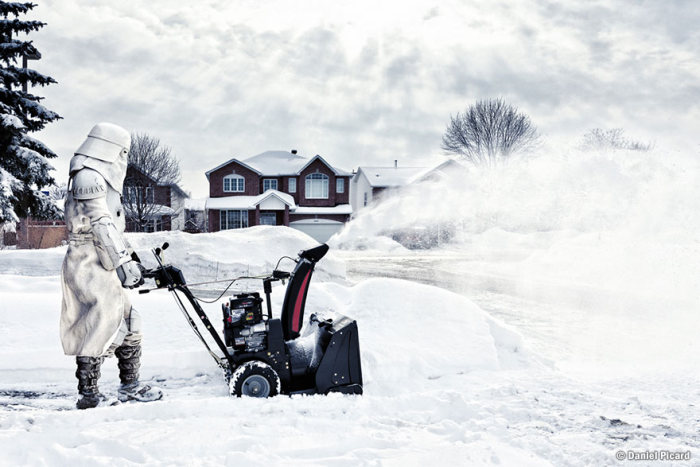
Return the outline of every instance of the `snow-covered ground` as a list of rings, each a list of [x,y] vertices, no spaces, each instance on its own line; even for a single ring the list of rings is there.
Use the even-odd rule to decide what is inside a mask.
[[[133,294],[134,305],[142,312],[145,330],[143,378],[160,384],[168,394],[164,401],[146,405],[125,405],[84,412],[70,411],[75,401],[74,359],[63,356],[56,333],[61,299],[56,257],[62,253],[62,249],[42,251],[0,251],[0,263],[7,274],[0,274],[0,428],[0,443],[4,460],[14,464],[106,463],[116,465],[137,462],[174,464],[242,462],[248,464],[345,461],[351,464],[426,452],[438,443],[449,449],[450,442],[439,435],[422,436],[432,423],[447,434],[452,426],[434,413],[434,408],[459,396],[459,380],[473,372],[488,373],[528,367],[532,364],[519,335],[488,316],[465,298],[436,288],[390,279],[372,279],[353,286],[344,283],[341,263],[331,255],[321,263],[318,278],[335,279],[315,282],[308,299],[307,314],[339,312],[359,321],[366,396],[282,397],[266,402],[231,398],[216,366],[193,335],[168,293]],[[310,246],[310,240],[293,230],[260,227],[237,232],[194,236],[182,234],[130,235],[131,242],[139,248],[169,240],[168,260],[182,266],[186,276],[194,276],[221,251],[236,257],[219,270],[249,274],[248,263],[273,268],[278,257]],[[102,389],[108,393],[116,391],[115,361],[108,361],[103,370]],[[218,322],[219,304],[204,304],[206,311]],[[446,305],[450,311],[430,316],[435,301]],[[283,290],[276,288],[274,308],[280,309]],[[197,259],[193,248],[212,256]],[[457,460],[462,456],[450,451],[445,459]],[[406,430],[403,424],[412,420],[417,429]],[[230,266],[233,262],[247,265],[243,269]],[[436,344],[441,341],[449,341],[449,349]]]
[[[168,395],[164,401],[76,411],[73,361],[61,354],[57,328],[60,299],[58,272],[64,250],[0,251],[0,446],[2,462],[15,465],[109,464],[388,465],[625,465],[616,459],[617,451],[658,451],[691,452],[692,460],[657,465],[697,465],[700,454],[700,353],[697,341],[700,267],[699,168],[694,159],[676,155],[614,153],[606,155],[574,155],[525,161],[480,172],[471,170],[457,191],[427,188],[359,216],[333,243],[337,247],[320,263],[308,299],[308,312],[336,311],[358,320],[365,387],[363,396],[280,397],[268,400],[231,399],[216,367],[192,333],[166,291],[133,296],[145,324],[143,377],[162,386]],[[294,230],[261,227],[209,235],[149,234],[129,236],[143,258],[150,260],[147,248],[169,240],[168,260],[182,268],[190,282],[269,271],[281,255],[292,255],[314,242]],[[389,227],[418,224],[427,220],[458,221],[459,228],[451,243],[429,252],[408,251],[380,234]],[[106,362],[101,385],[107,393],[116,391],[116,362]],[[205,306],[214,323],[219,321],[219,304]],[[274,308],[279,309],[283,289],[275,288]]]

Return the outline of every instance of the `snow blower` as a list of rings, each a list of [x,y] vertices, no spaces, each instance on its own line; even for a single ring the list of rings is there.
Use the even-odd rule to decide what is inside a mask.
[[[165,288],[172,292],[178,305],[193,330],[224,373],[231,395],[239,396],[268,397],[280,394],[327,394],[331,392],[350,394],[362,394],[362,377],[357,322],[346,317],[322,320],[312,315],[307,325],[312,326],[301,336],[307,293],[315,265],[327,252],[329,247],[325,244],[300,252],[292,273],[275,268],[270,275],[251,277],[244,276],[229,280],[231,284],[242,279],[261,279],[265,296],[266,314],[262,307],[263,300],[258,292],[237,294],[222,305],[224,326],[222,339],[188,286],[180,269],[163,263],[162,252],[169,246],[166,242],[162,247],[152,250],[159,266],[144,272],[144,278],[155,279],[155,289],[141,289],[139,294]],[[284,298],[280,318],[273,318],[270,296],[273,282],[289,280]],[[218,354],[211,349],[179,295],[184,295],[222,353]]]

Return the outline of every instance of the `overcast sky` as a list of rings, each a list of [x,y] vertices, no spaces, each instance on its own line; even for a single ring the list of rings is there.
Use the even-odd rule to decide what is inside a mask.
[[[204,172],[233,157],[246,158],[267,150],[298,150],[305,155],[320,155],[347,171],[362,165],[427,165],[440,158],[440,138],[450,116],[481,98],[502,97],[530,116],[548,142],[566,144],[593,127],[623,127],[629,136],[654,141],[659,148],[700,147],[700,3],[693,1],[429,1],[307,1],[39,0],[32,16],[48,25],[30,36],[44,57],[32,67],[55,78],[59,83],[33,92],[46,96],[45,105],[65,118],[49,126],[37,136],[61,155],[53,161],[58,181],[66,181],[68,160],[94,123],[105,120],[159,137],[182,162],[184,189],[203,197],[208,190]]]

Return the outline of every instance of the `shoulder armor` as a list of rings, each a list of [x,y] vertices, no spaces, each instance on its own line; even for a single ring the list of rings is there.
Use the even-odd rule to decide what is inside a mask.
[[[83,200],[105,197],[107,193],[107,183],[103,176],[96,171],[88,168],[83,168],[75,173],[72,177],[72,184],[70,189],[74,199]]]

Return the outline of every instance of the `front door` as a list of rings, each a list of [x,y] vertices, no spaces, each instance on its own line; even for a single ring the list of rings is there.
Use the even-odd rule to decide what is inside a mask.
[[[277,225],[277,216],[275,212],[261,212],[260,217],[260,225]]]

